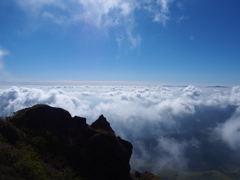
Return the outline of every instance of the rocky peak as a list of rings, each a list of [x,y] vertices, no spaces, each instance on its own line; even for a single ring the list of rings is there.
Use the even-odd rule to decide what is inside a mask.
[[[100,116],[96,121],[92,123],[91,127],[95,129],[99,129],[105,131],[113,132],[114,133],[113,129],[111,128],[110,124],[107,120],[103,115],[100,115]]]

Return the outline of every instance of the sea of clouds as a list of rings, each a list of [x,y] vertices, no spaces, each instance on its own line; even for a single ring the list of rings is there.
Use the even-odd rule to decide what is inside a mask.
[[[158,169],[168,165],[184,171],[187,167],[188,163],[185,154],[188,147],[197,147],[201,142],[194,137],[187,140],[181,140],[163,135],[169,133],[184,133],[202,130],[207,128],[211,128],[213,133],[217,134],[219,139],[225,142],[226,146],[233,150],[239,150],[240,146],[240,86],[220,88],[217,87],[203,88],[190,85],[185,87],[147,86],[138,86],[134,87],[126,86],[121,87],[103,86],[61,86],[32,88],[20,87],[15,87],[0,89],[0,116],[7,116],[18,110],[38,104],[47,104],[56,107],[60,107],[69,111],[73,117],[76,115],[87,118],[87,122],[90,124],[102,114],[107,118],[116,134],[130,141],[134,147],[134,152],[131,160],[131,164],[134,169],[146,169],[150,163],[154,163],[154,167]],[[151,166],[151,170],[154,171]]]

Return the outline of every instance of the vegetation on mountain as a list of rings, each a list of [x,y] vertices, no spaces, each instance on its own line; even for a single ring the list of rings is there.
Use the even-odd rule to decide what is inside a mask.
[[[55,179],[62,180],[97,180],[107,180],[113,179],[122,180],[130,178],[130,167],[129,162],[132,152],[132,144],[116,136],[106,119],[102,115],[91,125],[86,124],[86,119],[76,116],[72,118],[68,112],[60,108],[55,108],[45,105],[37,105],[18,111],[11,116],[5,119],[0,119],[0,180],[14,179],[49,180]]]

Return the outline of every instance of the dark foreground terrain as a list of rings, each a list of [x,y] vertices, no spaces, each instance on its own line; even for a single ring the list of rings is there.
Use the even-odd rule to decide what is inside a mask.
[[[35,106],[18,111],[11,116],[4,119],[0,119],[0,180],[54,180],[115,180],[135,180],[139,179],[144,180],[161,180],[149,172],[130,174],[130,167],[129,163],[132,153],[133,148],[131,143],[116,136],[103,114],[91,125],[86,124],[86,119],[81,117],[72,117],[67,111],[60,108],[55,108],[45,105],[35,105]]]
[[[180,142],[185,140],[189,141],[194,137],[199,143],[197,147],[191,146],[187,149],[185,155],[188,161],[188,167],[187,171],[181,172],[173,167],[168,167],[160,169],[154,172],[157,176],[144,170],[154,168],[155,158],[141,169],[136,169],[144,173],[137,172],[130,174],[131,168],[129,162],[132,154],[133,148],[131,143],[116,136],[107,119],[102,115],[92,124],[88,125],[85,118],[75,116],[73,118],[66,110],[59,108],[54,108],[47,105],[35,105],[35,106],[18,111],[11,116],[4,118],[0,118],[0,180],[161,180],[162,177],[165,180],[240,180],[240,155],[238,151],[232,151],[208,129],[204,128],[200,130],[188,133],[171,133],[165,134],[165,137],[171,138]],[[152,150],[156,140],[157,139],[141,139],[146,148],[151,144]],[[148,150],[152,157],[164,156],[160,149],[156,148],[157,152]]]

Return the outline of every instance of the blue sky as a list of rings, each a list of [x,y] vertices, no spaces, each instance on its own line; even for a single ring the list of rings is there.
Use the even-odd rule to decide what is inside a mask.
[[[6,82],[71,81],[136,81],[157,82],[165,84],[187,84],[240,85],[240,68],[240,1],[235,0],[138,0],[72,0],[67,2],[63,0],[1,0],[0,5],[0,80]]]

